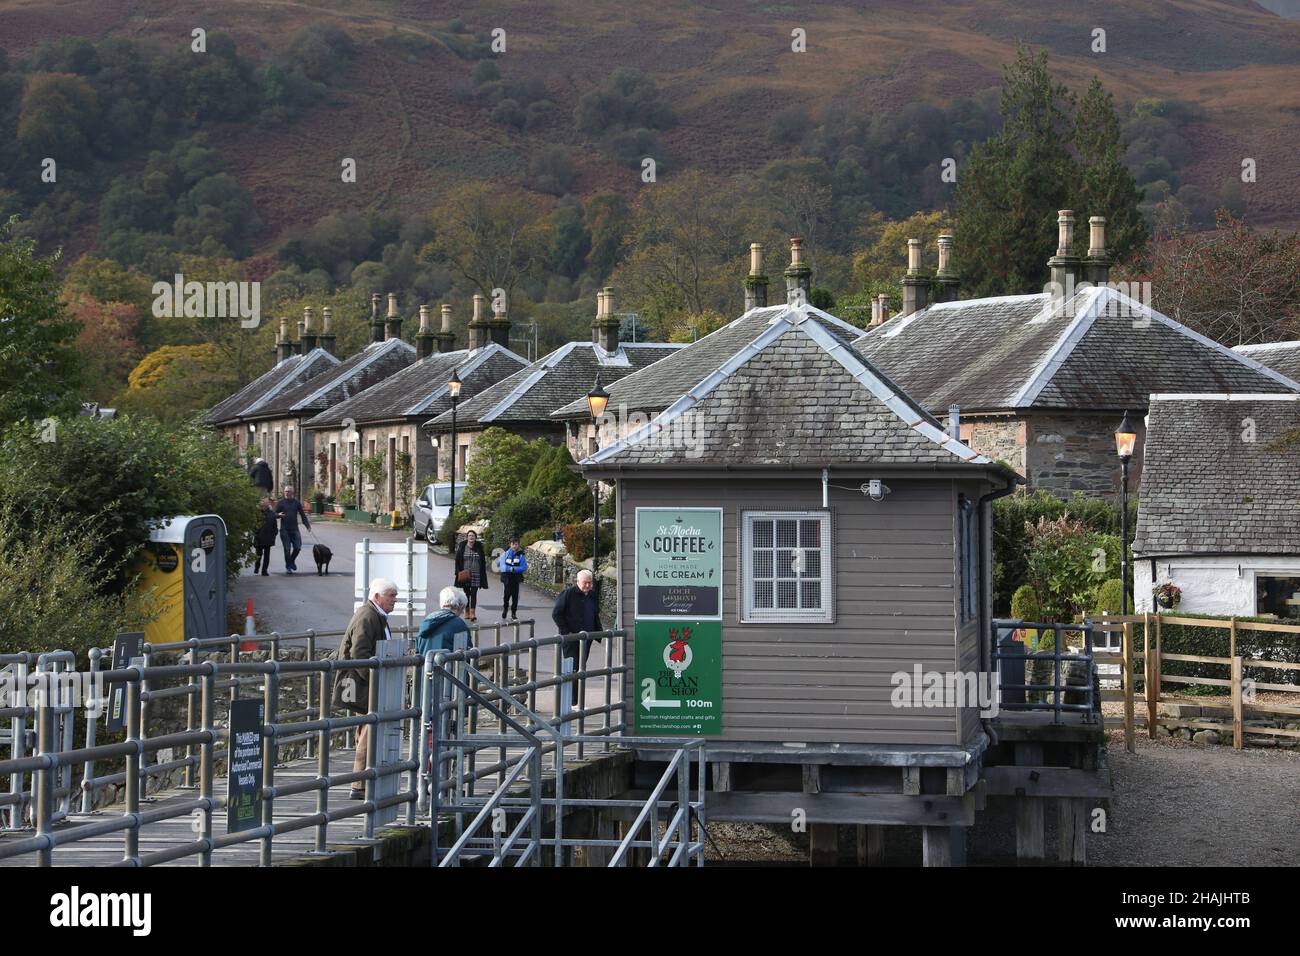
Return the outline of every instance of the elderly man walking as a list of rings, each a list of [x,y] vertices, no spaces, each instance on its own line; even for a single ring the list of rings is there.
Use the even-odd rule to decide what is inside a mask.
[[[286,573],[296,573],[296,558],[302,549],[302,537],[297,525],[300,516],[309,531],[311,526],[307,511],[296,497],[295,488],[286,488],[284,492],[285,496],[277,504],[275,510],[280,519],[280,538],[285,554]]]
[[[552,616],[560,635],[575,634],[581,632],[597,632],[603,629],[600,621],[597,597],[594,591],[594,578],[592,572],[584,569],[578,572],[575,584],[568,587],[558,597],[553,607]],[[581,659],[585,656],[590,640],[566,642],[563,651],[563,672],[570,673],[578,670]],[[583,700],[580,680],[562,685],[561,709],[565,710],[570,699]],[[571,690],[575,695],[570,698]]]
[[[397,585],[388,579],[375,578],[368,588],[369,598],[354,614],[346,630],[337,654],[337,660],[366,660],[375,656],[378,641],[391,638],[387,617],[394,608],[398,593]],[[370,671],[366,669],[347,669],[339,672],[335,683],[334,704],[354,713],[367,713],[369,706]],[[366,770],[369,743],[371,738],[370,724],[362,726],[358,734],[353,769],[357,773]],[[364,799],[364,783],[353,782],[350,798],[356,800]]]

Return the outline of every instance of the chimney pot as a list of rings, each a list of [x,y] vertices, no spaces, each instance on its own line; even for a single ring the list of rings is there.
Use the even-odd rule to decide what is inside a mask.
[[[790,241],[791,251],[791,266],[796,267],[802,265],[802,247],[803,239],[800,237],[792,237]]]
[[[437,335],[438,351],[444,353],[454,351],[454,334],[452,330],[452,307],[444,303],[441,307],[441,328]]]
[[[332,332],[332,308],[328,306],[322,307],[322,318],[323,326],[322,331],[327,334]]]
[[[483,314],[483,308],[485,299],[482,294],[476,293],[473,297],[473,308],[472,321],[481,323]]]
[[[910,315],[927,307],[929,294],[930,278],[921,276],[921,240],[917,238],[907,239],[908,269],[902,281],[903,289],[903,315]]]
[[[878,296],[871,300],[871,315],[870,326],[874,327],[882,324],[881,319],[881,304]]]
[[[1106,256],[1105,230],[1106,218],[1098,216],[1094,216],[1089,219],[1090,231],[1090,247],[1088,251],[1088,256],[1097,258]]]
[[[907,241],[908,265],[907,273],[914,276],[920,275],[921,269],[921,262],[922,244],[920,239],[916,238],[909,238]]]
[[[888,322],[890,316],[889,312],[890,306],[890,297],[888,293],[882,293],[879,295],[881,323]]]
[[[429,308],[427,304],[421,304],[419,307],[419,332],[425,334],[429,332]]]
[[[451,332],[452,314],[452,307],[446,303],[441,306],[441,331],[446,332]]]
[[[956,404],[952,404],[949,409],[948,418],[948,430],[949,437],[959,441],[961,440],[960,431],[960,407]]]
[[[380,293],[376,292],[371,295],[371,311],[369,341],[370,345],[384,340],[384,324],[380,312],[382,297]]]
[[[806,305],[810,303],[811,294],[811,268],[803,262],[802,245],[804,240],[800,237],[792,237],[790,241],[791,247],[791,263],[784,273],[787,289],[786,305]]]
[[[387,316],[390,319],[399,317],[398,304],[398,297],[396,293],[390,292],[387,296],[388,305]]]
[[[1072,210],[1067,209],[1058,211],[1058,246],[1057,255],[1063,257],[1070,256],[1073,244],[1073,231],[1075,221]]]
[[[1058,248],[1055,256],[1048,261],[1051,278],[1053,296],[1072,297],[1080,275],[1081,260],[1072,251],[1074,236],[1073,232],[1075,219],[1071,210],[1065,209],[1058,212]]]
[[[936,291],[935,296],[936,303],[954,301],[958,298],[959,279],[952,265],[952,251],[954,243],[954,237],[949,234],[943,234],[938,237],[938,266],[935,276]]]
[[[761,275],[763,267],[762,261],[763,257],[763,247],[761,243],[754,242],[750,246],[750,274],[756,276]]]

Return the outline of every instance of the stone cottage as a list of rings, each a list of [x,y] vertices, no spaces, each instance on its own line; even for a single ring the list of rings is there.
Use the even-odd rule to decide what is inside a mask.
[[[1293,624],[1300,620],[1300,394],[1190,394],[1152,394],[1147,424],[1147,464],[1140,487],[1138,523],[1133,548],[1135,610],[1155,611],[1154,589],[1168,582],[1181,589],[1180,611],[1228,616],[1275,616]]]

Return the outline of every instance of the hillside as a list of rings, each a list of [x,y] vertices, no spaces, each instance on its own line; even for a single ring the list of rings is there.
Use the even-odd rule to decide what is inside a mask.
[[[449,185],[471,178],[524,182],[530,158],[547,145],[568,146],[577,171],[574,191],[584,195],[612,188],[631,195],[641,186],[636,170],[618,164],[575,129],[571,116],[578,99],[625,65],[654,77],[680,120],[660,136],[664,177],[687,164],[716,172],[742,173],[795,154],[766,135],[773,114],[791,107],[805,108],[817,122],[837,104],[870,113],[891,113],[919,100],[940,103],[995,87],[1017,37],[1050,50],[1053,70],[1078,90],[1096,72],[1122,104],[1144,97],[1176,98],[1201,105],[1205,117],[1193,128],[1196,152],[1183,178],[1211,190],[1238,177],[1243,157],[1256,159],[1259,180],[1245,189],[1246,210],[1256,224],[1300,226],[1300,26],[1245,0],[1136,0],[1099,9],[1067,0],[952,2],[945,0],[883,0],[864,10],[854,4],[670,0],[638,5],[594,0],[541,0],[524,5],[488,0],[467,9],[434,0],[228,0],[220,5],[183,0],[0,0],[0,43],[13,61],[46,40],[69,36],[150,38],[179,49],[196,26],[233,35],[242,54],[258,61],[278,51],[295,29],[326,20],[351,34],[358,52],[332,87],[329,101],[282,125],[226,124],[210,140],[252,196],[263,225],[253,240],[258,254],[272,253],[288,231],[338,209],[430,208]],[[493,120],[490,108],[474,98],[473,61],[458,54],[448,25],[458,17],[472,35],[503,27],[508,50],[495,59],[505,80],[541,83],[555,108],[523,130]],[[794,28],[807,30],[808,53],[792,53],[789,39]],[[340,182],[340,160],[357,159],[358,182]],[[1091,53],[1092,29],[1105,27],[1108,53]]]

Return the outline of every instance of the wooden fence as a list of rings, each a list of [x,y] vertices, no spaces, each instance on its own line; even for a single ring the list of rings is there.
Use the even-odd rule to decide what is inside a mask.
[[[1124,705],[1122,718],[1105,718],[1107,727],[1123,727],[1126,751],[1133,752],[1137,723],[1143,724],[1154,740],[1159,726],[1213,731],[1232,735],[1234,748],[1242,750],[1247,729],[1243,723],[1253,715],[1293,715],[1300,721],[1300,685],[1267,683],[1242,679],[1246,667],[1280,670],[1300,671],[1300,664],[1237,655],[1237,633],[1247,630],[1296,635],[1300,641],[1300,626],[1222,619],[1143,614],[1124,616],[1106,616],[1092,619],[1095,631],[1122,634],[1121,651],[1095,651],[1094,658],[1100,664],[1119,663],[1121,675],[1121,688],[1102,688],[1101,700],[1122,700]],[[1165,683],[1227,688],[1231,703],[1231,719],[1217,720],[1206,718],[1192,720],[1163,716],[1159,712],[1162,688]],[[1161,625],[1180,625],[1227,630],[1228,656],[1220,657],[1163,652],[1161,645]],[[1229,678],[1195,677],[1162,673],[1165,661],[1173,661],[1225,665],[1229,670]],[[1253,701],[1253,692],[1260,690],[1297,694],[1297,705],[1260,704]],[[1300,738],[1300,730],[1251,726],[1249,734]],[[1136,690],[1139,663],[1143,687],[1141,693]],[[1141,651],[1135,647],[1140,627]]]

